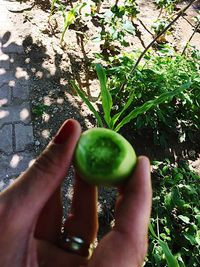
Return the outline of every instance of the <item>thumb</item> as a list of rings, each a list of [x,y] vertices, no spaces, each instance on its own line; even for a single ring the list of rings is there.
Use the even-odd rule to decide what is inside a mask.
[[[26,222],[34,219],[44,206],[45,204],[61,183],[65,177],[72,160],[74,151],[81,132],[80,124],[77,121],[69,119],[63,124],[55,137],[30,168],[13,183],[11,187],[4,191],[1,196],[8,205],[13,217],[13,212],[16,213],[16,220],[20,220],[19,223],[23,223],[20,217]]]

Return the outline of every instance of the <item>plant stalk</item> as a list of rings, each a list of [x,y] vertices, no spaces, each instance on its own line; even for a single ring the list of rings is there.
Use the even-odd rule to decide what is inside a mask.
[[[193,33],[192,34],[186,44],[181,54],[181,55],[185,55],[184,54],[190,42],[197,31],[200,25],[200,21],[199,21],[194,29]]]
[[[143,57],[151,46],[156,42],[156,40],[166,32],[179,18],[179,17],[183,15],[183,13],[197,0],[191,0],[191,1],[186,7],[179,11],[176,17],[161,31],[149,44],[144,50],[141,54],[133,67],[127,77],[125,82],[121,85],[120,90],[121,91],[123,90],[130,75],[132,75],[136,69]]]
[[[138,18],[138,20],[145,30],[152,36],[155,36],[153,34],[142,21]]]
[[[130,72],[129,76],[130,75],[133,74],[133,73],[139,64],[141,60],[150,47],[155,43],[155,41],[167,31],[179,18],[196,0],[192,0],[186,7],[182,9],[174,19],[163,29],[164,30],[160,32],[150,43],[146,48],[141,54],[136,63]]]

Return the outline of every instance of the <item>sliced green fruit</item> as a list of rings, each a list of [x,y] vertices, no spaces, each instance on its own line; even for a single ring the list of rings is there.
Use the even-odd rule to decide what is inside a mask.
[[[98,185],[103,185],[114,186],[119,184],[130,176],[137,162],[137,158],[134,150],[130,143],[121,135],[111,130],[103,128],[93,128],[83,132],[79,140],[75,151],[74,164],[76,170],[82,179],[91,184]]]

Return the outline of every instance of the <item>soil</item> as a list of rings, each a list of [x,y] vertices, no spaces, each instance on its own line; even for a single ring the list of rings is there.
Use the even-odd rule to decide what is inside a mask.
[[[60,45],[61,30],[63,23],[62,18],[58,13],[54,13],[49,22],[50,3],[46,0],[24,2],[25,5],[22,10],[11,8],[11,12],[15,12],[15,16],[13,20],[17,21],[17,30],[23,39],[23,45],[25,49],[25,57],[22,61],[22,65],[26,63],[28,74],[30,78],[32,111],[32,117],[34,130],[35,142],[33,149],[37,157],[43,149],[44,149],[64,121],[69,118],[73,118],[79,121],[83,130],[95,126],[95,121],[91,113],[86,106],[75,94],[69,83],[70,80],[75,80],[79,85],[90,96],[90,100],[95,104],[99,94],[99,85],[95,74],[92,69],[91,64],[95,62],[95,53],[101,53],[100,43],[96,43],[90,40],[101,30],[98,21],[98,17],[94,18],[86,17],[84,23],[78,23],[75,28],[72,28],[67,31],[64,38],[65,43],[64,47]],[[184,147],[179,144],[173,144],[173,136],[172,143],[165,151],[160,147],[152,146],[151,138],[147,136],[144,143],[144,137],[138,136],[137,143],[130,130],[124,129],[125,136],[132,142],[136,149],[137,154],[146,154],[152,159],[160,159],[167,155],[176,158],[186,158],[200,175],[200,148],[198,143],[194,144],[189,143],[184,145]],[[151,26],[156,17],[158,17],[160,12],[153,3],[153,0],[149,1],[141,0],[139,4],[141,12],[139,18],[144,23],[136,22],[137,28],[137,36],[129,39],[132,46],[128,49],[144,49],[152,39]],[[199,9],[198,2],[190,8],[183,17],[180,18],[176,24],[175,30],[172,35],[166,37],[168,42],[175,43],[178,50],[182,49],[190,37],[194,27],[194,17]],[[107,188],[100,188],[99,193],[99,206],[100,226],[102,220],[108,229],[110,223],[113,219],[114,199],[116,195],[116,190]],[[65,210],[69,207],[66,203],[70,203],[72,195],[73,173],[73,169],[71,169],[67,178],[63,185],[63,194],[67,200],[65,202]],[[197,32],[190,43],[200,49],[199,32]],[[102,8],[106,9],[108,2],[114,1],[104,1]],[[100,231],[100,235],[108,230],[105,226]],[[184,6],[187,1],[181,3],[179,7]]]

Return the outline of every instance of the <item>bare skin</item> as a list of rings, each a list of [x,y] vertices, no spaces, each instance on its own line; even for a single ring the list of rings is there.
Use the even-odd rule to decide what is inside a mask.
[[[78,122],[73,120],[68,120],[62,126],[57,135],[32,166],[13,183],[13,184],[0,194],[0,266],[9,267],[13,266],[18,267],[76,267],[80,266],[97,267],[137,267],[142,266],[147,251],[148,241],[147,235],[151,208],[151,199],[152,197],[149,160],[145,156],[139,157],[137,166],[132,176],[119,190],[119,195],[116,201],[115,227],[101,240],[90,259],[85,257],[67,252],[59,247],[59,242],[62,212],[62,208],[60,200],[60,186],[71,164],[72,159],[75,147],[81,133],[81,128]],[[76,175],[72,208],[65,224],[65,228],[70,234],[82,237],[86,242],[90,243],[94,241],[96,237],[98,228],[97,209],[97,187],[86,184]]]

